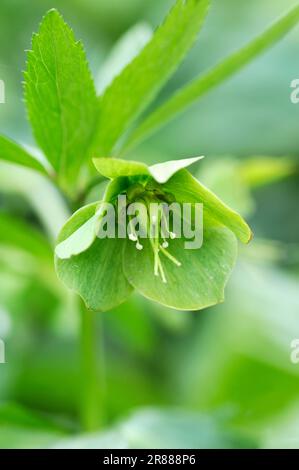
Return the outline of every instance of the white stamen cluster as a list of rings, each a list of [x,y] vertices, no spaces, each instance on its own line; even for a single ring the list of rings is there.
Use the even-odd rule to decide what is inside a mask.
[[[154,255],[154,275],[158,277],[160,276],[163,283],[167,283],[167,281],[161,259],[160,254],[162,254],[167,258],[174,264],[179,267],[181,266],[181,263],[172,255],[166,250],[169,246],[169,242],[165,239],[167,238],[173,240],[176,238],[176,234],[170,230],[166,219],[164,214],[162,212],[162,216],[158,217],[155,215],[148,219],[149,238],[150,242]],[[134,242],[137,250],[141,251],[143,247],[133,227],[130,225],[129,239]],[[161,220],[164,216],[163,222],[161,225]]]

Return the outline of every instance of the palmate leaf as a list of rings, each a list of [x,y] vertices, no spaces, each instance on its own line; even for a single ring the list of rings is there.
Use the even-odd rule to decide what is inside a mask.
[[[45,167],[35,158],[31,155],[23,148],[18,144],[4,136],[0,136],[0,159],[8,162],[26,167],[37,171],[43,174],[47,174]]]
[[[134,147],[186,109],[215,87],[220,85],[229,78],[238,72],[245,66],[276,43],[298,23],[299,19],[299,6],[297,5],[288,13],[277,21],[263,33],[238,51],[234,53],[202,75],[192,81],[176,93],[167,101],[150,114],[129,136],[122,149],[123,153]]]
[[[207,12],[209,0],[177,0],[175,5],[164,22],[156,32],[151,40],[142,51],[115,79],[105,92],[101,100],[101,115],[97,145],[97,154],[104,157],[109,156],[118,140],[137,116],[145,109],[156,96],[164,84],[174,72],[188,51],[194,43]]]
[[[25,96],[29,117],[35,137],[57,174],[59,180],[64,186],[75,182],[82,164],[87,161],[91,154],[93,138],[98,119],[99,108],[95,90],[82,45],[75,41],[73,33],[56,10],[51,10],[44,18],[40,26],[39,32],[32,37],[32,50],[28,52],[27,69],[25,73]]]
[[[27,252],[38,258],[40,262],[45,262],[52,267],[52,250],[50,245],[45,236],[40,232],[27,223],[12,216],[4,213],[0,213],[0,224],[1,228],[0,233],[0,245],[11,246]]]

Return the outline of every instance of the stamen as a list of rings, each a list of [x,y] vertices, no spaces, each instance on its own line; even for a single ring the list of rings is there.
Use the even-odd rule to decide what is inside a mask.
[[[163,268],[161,261],[158,255],[158,264],[160,272],[161,278],[162,278],[162,282],[166,284],[167,282],[167,281]]]
[[[164,248],[168,248],[169,244],[168,243],[164,238],[164,240],[162,244],[163,249]]]
[[[181,266],[181,262],[180,262],[166,250],[160,245],[161,252],[177,266],[179,267]]]
[[[143,249],[143,245],[138,242],[136,244],[136,249],[140,251]]]
[[[169,232],[170,237],[171,239],[175,239],[176,238],[176,234],[173,232]]]
[[[137,240],[137,238],[136,234],[132,233],[129,234],[129,239],[134,242],[138,241]]]
[[[134,242],[138,241],[138,238],[134,229],[132,222],[132,220],[130,220],[129,223],[130,232],[128,236],[130,240]]]

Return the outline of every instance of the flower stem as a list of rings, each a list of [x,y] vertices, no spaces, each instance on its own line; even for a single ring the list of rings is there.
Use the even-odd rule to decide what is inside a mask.
[[[80,299],[81,309],[80,307],[81,321],[81,403],[80,410],[82,427],[84,431],[93,431],[100,428],[103,423],[104,415],[104,395],[103,364],[103,355],[99,356],[99,348],[101,341],[98,335],[96,317],[97,314],[86,309],[82,301]]]

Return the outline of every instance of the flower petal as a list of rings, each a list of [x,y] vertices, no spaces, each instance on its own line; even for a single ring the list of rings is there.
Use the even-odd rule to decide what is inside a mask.
[[[210,227],[204,231],[204,243],[200,249],[192,250],[184,249],[184,239],[176,239],[171,241],[169,245],[169,253],[180,261],[181,266],[177,266],[161,253],[160,255],[167,283],[163,283],[160,277],[154,276],[154,255],[148,238],[143,240],[143,250],[138,251],[133,243],[127,241],[127,246],[124,252],[124,272],[130,284],[144,296],[169,307],[181,310],[198,310],[224,301],[224,288],[233,267],[237,254],[237,241],[233,233],[224,227]]]
[[[198,202],[203,204],[204,216],[204,222],[214,223],[214,225],[220,224],[225,226],[231,230],[243,243],[248,243],[251,239],[253,235],[250,228],[243,218],[236,212],[227,206],[212,192],[199,182],[186,170],[181,170],[172,177],[164,186],[166,190],[175,195],[177,202],[184,203],[194,203]]]
[[[162,163],[156,164],[149,167],[149,171],[152,176],[158,183],[163,184],[167,182],[172,176],[180,170],[186,168],[200,160],[204,158],[203,156],[196,157],[185,159],[169,161]]]
[[[85,251],[68,259],[60,259],[56,257],[55,262],[57,274],[60,279],[68,288],[73,290],[79,294],[85,302],[88,308],[98,311],[104,311],[109,310],[125,301],[131,294],[132,288],[124,275],[122,264],[123,249],[125,245],[125,239],[102,239],[96,238],[90,247]],[[58,241],[67,239],[84,224],[91,219],[97,204],[92,204],[81,209],[69,220],[62,230]]]
[[[62,241],[55,246],[55,255],[62,259],[67,259],[84,251],[92,244],[96,237],[95,228],[97,217],[95,213],[99,203],[93,203],[82,208],[73,214],[71,218],[67,222],[62,231],[63,234],[69,233],[69,235],[65,237],[60,234],[60,240],[62,236]]]
[[[98,172],[103,176],[110,179],[114,179],[118,177],[125,176],[148,175],[150,174],[147,165],[140,162],[123,160],[114,158],[94,158],[93,162]]]

